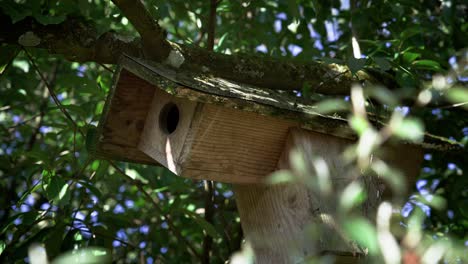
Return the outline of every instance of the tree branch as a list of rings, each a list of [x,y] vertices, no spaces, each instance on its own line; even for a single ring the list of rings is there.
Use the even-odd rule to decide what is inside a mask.
[[[213,224],[215,210],[214,205],[214,186],[213,181],[208,180],[204,180],[204,184],[206,196],[205,201],[205,219],[208,223]],[[209,234],[205,234],[205,236],[203,242],[203,248],[202,263],[207,264],[211,263],[210,262],[211,254],[213,239]]]
[[[13,45],[46,49],[50,53],[64,55],[68,60],[81,62],[90,61],[107,64],[116,64],[121,54],[125,53],[133,56],[142,57],[142,50],[139,40],[130,40],[126,37],[120,36],[112,32],[108,32],[98,36],[96,28],[82,18],[75,17],[69,18],[59,24],[42,25],[34,19],[30,17],[13,24],[9,16],[4,14],[0,11],[0,43],[4,43]]]
[[[214,47],[215,32],[216,20],[216,10],[218,3],[218,1],[216,0],[211,0],[210,3],[210,11],[208,25],[208,30],[207,49],[210,51],[212,51]]]
[[[374,72],[370,73],[362,71],[357,73],[357,77],[352,75],[347,66],[310,61],[306,63],[297,61],[243,54],[231,55],[222,54],[192,46],[180,45],[163,41],[153,41],[151,48],[156,52],[166,48],[157,46],[167,44],[178,50],[183,58],[181,64],[176,66],[186,70],[198,72],[257,86],[280,90],[301,90],[305,84],[316,89],[311,92],[333,95],[348,95],[352,83],[366,81],[373,83],[381,83],[390,89],[396,87],[391,78],[380,75]],[[129,40],[112,32],[108,32],[99,36],[92,25],[82,19],[73,17],[57,25],[42,25],[30,17],[12,25],[9,17],[0,13],[0,44],[2,43],[46,49],[50,53],[64,55],[68,60],[81,62],[90,61],[101,63],[116,64],[123,53],[136,57],[144,57],[143,47],[139,39]],[[147,48],[149,44],[145,44]]]
[[[158,21],[153,19],[145,7],[141,0],[111,0],[119,8],[132,24],[141,36],[144,52],[147,57],[156,61],[161,62],[167,58],[171,49],[170,45],[167,41],[165,35],[165,31],[159,26]]]

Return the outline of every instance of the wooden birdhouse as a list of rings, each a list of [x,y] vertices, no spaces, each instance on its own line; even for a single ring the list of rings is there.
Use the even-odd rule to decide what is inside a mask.
[[[303,184],[299,183],[276,186],[265,185],[266,176],[280,169],[290,168],[289,155],[291,149],[300,148],[308,158],[321,157],[329,167],[328,171],[337,192],[350,182],[361,177],[361,172],[347,166],[339,155],[357,139],[343,116],[319,114],[314,106],[289,93],[246,85],[220,78],[175,69],[159,64],[124,55],[116,72],[113,86],[109,94],[93,147],[96,157],[164,166],[177,175],[193,179],[204,179],[234,184],[235,193],[244,232],[253,245],[258,262],[286,263],[298,258],[287,251],[288,247],[293,246],[305,255],[314,251],[303,236],[306,224],[313,222],[324,222],[322,215],[315,214],[317,207],[322,214],[334,211],[326,202],[322,201]],[[410,183],[418,173],[424,148],[439,148],[442,144],[434,140],[417,145],[401,144],[387,146],[382,158],[405,172]],[[319,251],[353,255],[360,252],[336,234],[320,238]],[[369,193],[376,198],[365,206],[363,214],[371,218],[382,191],[380,182],[367,183]]]

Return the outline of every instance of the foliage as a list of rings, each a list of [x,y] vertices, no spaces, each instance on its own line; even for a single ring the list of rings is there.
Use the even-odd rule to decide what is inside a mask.
[[[107,249],[115,262],[179,263],[200,262],[205,247],[204,238],[208,235],[214,237],[210,258],[212,263],[221,263],[241,247],[242,234],[232,191],[228,185],[215,183],[214,202],[215,212],[213,221],[205,221],[204,214],[208,192],[203,183],[176,177],[161,168],[93,159],[85,148],[86,134],[99,120],[112,78],[113,67],[92,62],[84,63],[71,62],[38,49],[26,49],[0,44],[0,195],[0,263],[26,262],[31,242],[42,243],[51,260],[66,251],[94,246]],[[350,159],[357,164],[379,172],[394,182],[395,174],[386,174],[382,164],[365,164],[365,160],[389,138],[397,137],[412,141],[420,141],[424,131],[458,142],[464,147],[468,140],[466,75],[468,59],[466,37],[468,28],[465,16],[468,7],[461,1],[373,1],[283,0],[229,1],[218,2],[215,51],[228,54],[241,52],[297,61],[321,60],[325,63],[347,64],[353,73],[365,69],[393,76],[399,89],[390,91],[385,88],[356,86],[352,96],[322,102],[320,109],[331,112],[348,108],[350,124],[360,136],[362,144]],[[349,236],[368,248],[370,257],[397,264],[381,245],[394,245],[405,263],[415,263],[409,257],[429,258],[440,253],[449,261],[460,261],[456,252],[466,250],[468,228],[467,151],[455,154],[425,153],[424,164],[414,191],[408,200],[381,204],[376,227],[358,216],[341,223]],[[98,27],[100,33],[110,30],[135,36],[135,31],[117,8],[108,1],[1,0],[0,10],[16,22],[30,15],[43,24],[55,24],[74,16],[83,16]],[[168,40],[206,47],[210,1],[148,0],[145,5],[167,31]],[[384,105],[386,109],[381,113],[391,117],[390,133],[373,127],[356,104],[359,100],[369,109],[377,111],[375,105]],[[340,205],[344,211],[351,211],[361,200],[359,186],[347,186]],[[282,174],[271,182],[293,180],[292,174]],[[388,216],[390,208],[399,209],[401,213]],[[305,85],[302,96],[312,96]]]

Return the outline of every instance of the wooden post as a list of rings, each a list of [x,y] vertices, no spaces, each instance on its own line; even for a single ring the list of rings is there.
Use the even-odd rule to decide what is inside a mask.
[[[291,129],[283,153],[278,163],[278,169],[289,169],[289,154],[292,149],[298,148],[305,156],[306,160],[316,159],[320,157],[326,162],[333,187],[334,196],[327,200],[315,193],[301,181],[276,185],[257,184],[253,185],[243,185],[239,184],[234,186],[235,194],[242,225],[246,238],[252,245],[256,258],[256,263],[299,263],[311,256],[319,254],[332,254],[340,257],[336,259],[340,263],[355,263],[358,259],[353,257],[364,253],[350,241],[343,237],[337,229],[333,228],[333,221],[337,203],[335,199],[339,199],[337,195],[346,185],[355,180],[365,181],[368,198],[361,208],[363,216],[372,218],[382,196],[382,184],[374,177],[363,177],[358,170],[349,166],[340,158],[343,151],[352,141],[322,134],[298,129]],[[309,225],[319,225],[326,230],[317,240],[308,230]],[[413,167],[418,167],[419,155],[411,156],[419,153],[408,153],[408,159],[414,161]]]

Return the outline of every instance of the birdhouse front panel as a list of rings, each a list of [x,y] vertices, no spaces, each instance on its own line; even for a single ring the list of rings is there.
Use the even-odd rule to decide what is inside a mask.
[[[148,115],[139,146],[140,150],[178,175],[195,179],[208,179],[222,182],[237,183],[252,183],[264,181],[265,177],[276,169],[277,161],[282,151],[289,127],[297,126],[297,123],[255,113],[208,104],[200,103],[174,97],[159,89],[155,93],[150,111]]]

